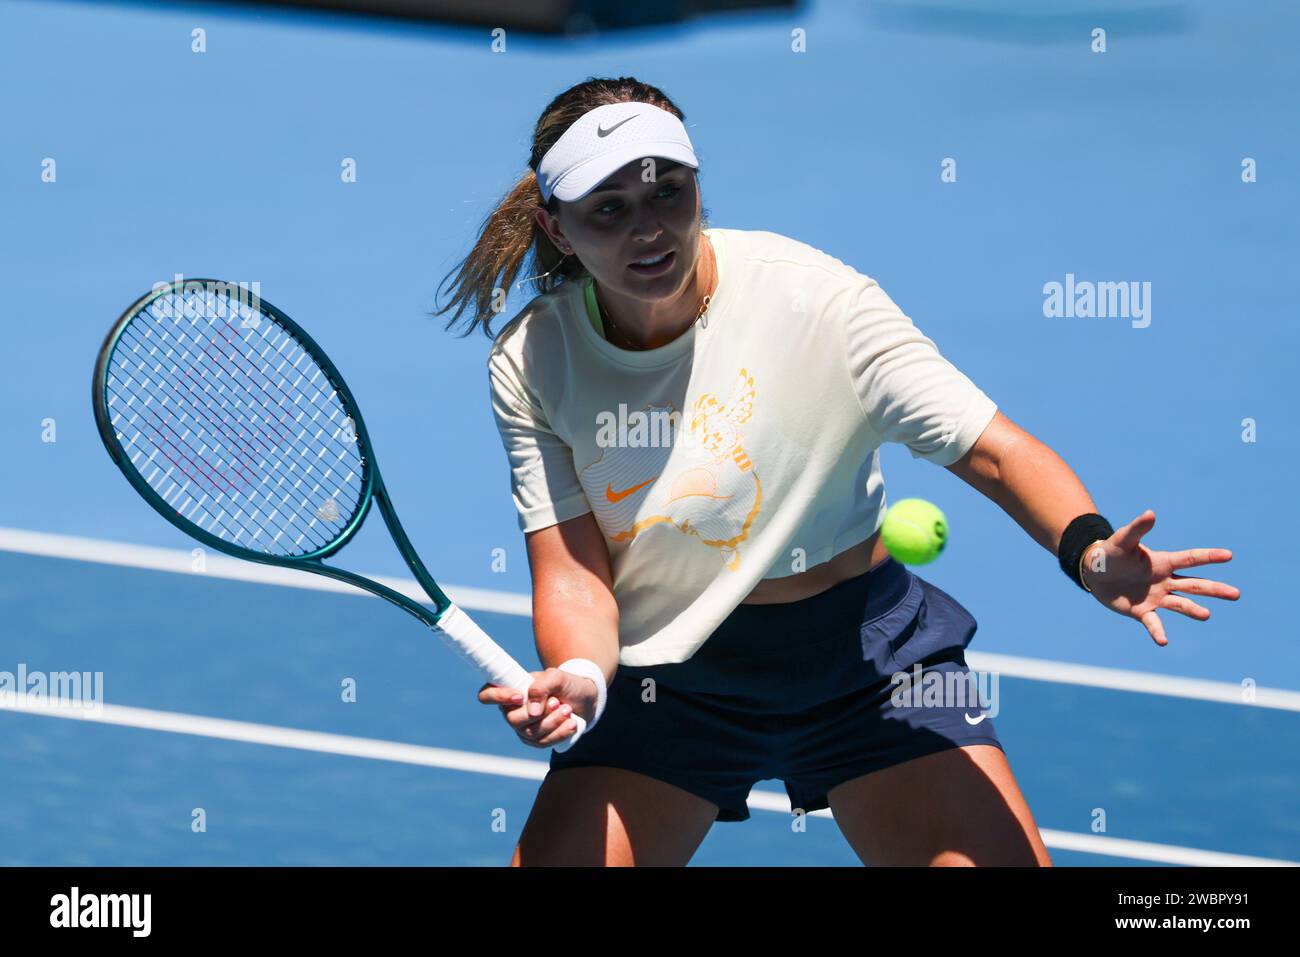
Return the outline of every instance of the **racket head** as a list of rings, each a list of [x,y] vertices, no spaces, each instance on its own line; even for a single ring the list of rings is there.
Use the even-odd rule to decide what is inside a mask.
[[[219,280],[194,278],[160,284],[129,307],[108,331],[94,367],[92,397],[97,429],[110,456],[142,498],[177,528],[204,544],[237,558],[291,567],[317,563],[343,547],[361,527],[374,499],[378,477],[369,436],[354,398],[336,367],[309,335],[280,310],[244,286]]]

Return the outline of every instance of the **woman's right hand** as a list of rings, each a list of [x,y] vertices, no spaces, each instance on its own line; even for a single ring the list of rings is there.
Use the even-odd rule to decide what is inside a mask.
[[[573,736],[577,730],[574,711],[588,721],[595,712],[598,690],[591,679],[553,668],[531,673],[532,681],[526,694],[515,689],[486,684],[479,690],[478,699],[481,703],[498,706],[507,722],[524,743],[537,748],[550,748]]]

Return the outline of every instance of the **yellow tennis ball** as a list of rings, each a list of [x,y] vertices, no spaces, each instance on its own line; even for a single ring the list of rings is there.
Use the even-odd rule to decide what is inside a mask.
[[[902,499],[888,509],[882,527],[882,539],[888,552],[901,563],[917,565],[926,564],[935,560],[944,549],[947,538],[947,524],[942,511],[930,502],[916,498]]]

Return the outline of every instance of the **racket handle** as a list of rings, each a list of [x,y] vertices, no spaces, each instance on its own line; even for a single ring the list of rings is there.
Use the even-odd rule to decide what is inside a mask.
[[[436,630],[447,645],[469,664],[484,674],[492,684],[526,693],[532,681],[530,674],[493,640],[458,606],[452,602],[439,618]],[[555,750],[562,753],[570,748],[586,730],[587,723],[579,714],[571,714],[577,725],[577,730],[574,735],[554,746]]]

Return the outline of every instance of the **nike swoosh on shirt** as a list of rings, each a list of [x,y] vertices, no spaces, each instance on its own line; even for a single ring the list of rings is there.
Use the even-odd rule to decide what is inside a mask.
[[[606,495],[607,500],[612,504],[618,502],[655,481],[656,476],[636,485],[617,492],[612,488],[612,484],[607,484]]]
[[[968,724],[973,726],[981,723],[988,717],[987,713],[981,713],[974,719],[968,714],[964,714],[965,719]]]
[[[607,129],[598,125],[597,133],[598,137],[604,137],[608,135],[618,128],[618,127],[635,118],[635,115],[622,120]]]

